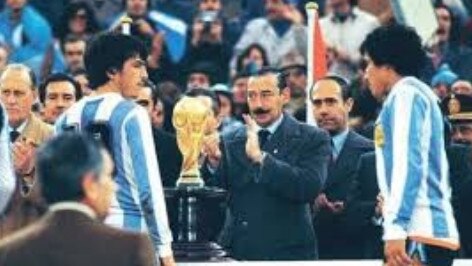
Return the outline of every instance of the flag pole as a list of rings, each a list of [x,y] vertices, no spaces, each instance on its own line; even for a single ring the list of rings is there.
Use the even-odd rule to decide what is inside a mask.
[[[316,125],[313,115],[312,110],[312,105],[310,91],[311,86],[313,86],[315,79],[314,73],[315,69],[314,51],[315,47],[314,46],[315,35],[320,33],[315,32],[316,28],[315,23],[318,18],[318,4],[314,2],[308,2],[305,7],[307,14],[308,37],[307,39],[308,43],[307,48],[307,85],[305,90],[306,92],[306,122],[311,125]]]

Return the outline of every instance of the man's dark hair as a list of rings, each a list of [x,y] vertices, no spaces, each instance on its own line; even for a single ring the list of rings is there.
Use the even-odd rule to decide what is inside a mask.
[[[46,97],[47,91],[47,87],[50,83],[67,81],[72,84],[74,88],[76,101],[77,101],[82,98],[82,92],[80,84],[70,76],[64,73],[55,73],[50,75],[43,81],[39,87],[39,94],[40,102],[44,104]]]
[[[70,20],[81,10],[85,10],[86,22],[86,30],[85,28],[86,33],[91,34],[98,32],[99,28],[99,24],[97,20],[94,12],[87,2],[83,1],[78,2],[74,2],[67,5],[64,10],[60,18],[60,22],[57,26],[57,35],[62,42],[68,35],[72,33],[70,30],[69,25]]]
[[[259,44],[255,43],[253,43],[243,50],[241,54],[237,57],[236,62],[236,71],[239,72],[246,71],[244,72],[249,72],[250,74],[254,74],[253,71],[250,66],[243,66],[243,62],[245,58],[249,56],[252,50],[256,49],[257,50],[261,53],[263,63],[262,64],[263,67],[268,66],[269,62],[266,50]]]
[[[162,97],[161,93],[157,88],[155,84],[150,80],[149,79],[144,81],[144,87],[150,88],[151,92],[151,98],[153,106],[155,106],[156,105],[158,101],[162,101]]]
[[[84,196],[84,192],[82,188],[82,184],[84,175],[91,172],[99,178],[103,165],[102,149],[98,142],[86,135],[73,132],[66,132],[53,138],[45,143],[38,151],[36,157],[36,171],[41,183],[42,194],[47,202],[51,204],[64,201],[80,201]]]
[[[85,68],[91,89],[94,90],[108,82],[109,78],[107,74],[116,72],[121,70],[126,60],[138,56],[143,60],[145,60],[147,53],[145,46],[140,40],[134,37],[117,33],[107,32],[109,33],[100,34],[93,38],[86,50],[84,58]]]
[[[221,103],[215,92],[206,89],[196,88],[198,89],[193,89],[188,91],[185,95],[191,97],[205,96],[210,98],[212,102],[212,109],[214,113],[215,116],[218,116],[220,111]]]
[[[413,28],[401,25],[394,24],[378,28],[369,34],[361,45],[361,53],[370,57],[370,58],[376,66],[391,66],[395,72],[401,76],[414,76],[418,77],[420,72],[423,68],[426,60],[426,53],[422,46],[420,38]]]
[[[285,89],[288,88],[286,80],[287,80],[288,74],[280,71],[278,69],[270,67],[263,67],[256,73],[251,77],[255,77],[262,76],[269,74],[273,74],[276,75],[277,81],[277,86],[280,92]]]
[[[187,80],[188,82],[189,77],[193,74],[199,73],[203,74],[207,76],[209,80],[210,86],[214,84],[215,80],[215,77],[218,76],[218,70],[216,65],[211,62],[205,61],[200,61],[195,63],[188,69]]]
[[[152,10],[153,6],[152,4],[153,0],[147,0],[147,6],[146,4],[147,10],[148,11]],[[121,5],[122,8],[125,12],[127,8],[127,0],[122,0]]]
[[[341,94],[343,101],[345,101],[350,98],[351,98],[350,84],[348,80],[338,75],[328,75],[317,81],[327,80],[331,80],[335,82],[340,86],[341,90]],[[312,85],[310,89],[309,94],[310,100],[312,97],[314,88],[316,83]]]
[[[61,42],[61,49],[64,54],[65,52],[65,50],[66,44],[79,42],[82,41],[86,43],[87,43],[86,40],[80,37],[75,35],[70,34],[65,37],[64,41]]]

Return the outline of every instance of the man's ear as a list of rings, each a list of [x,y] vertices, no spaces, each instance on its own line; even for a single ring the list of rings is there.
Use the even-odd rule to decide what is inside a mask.
[[[115,68],[111,68],[107,70],[106,73],[109,79],[112,80],[114,76],[118,73],[118,70]]]
[[[99,191],[97,182],[96,177],[92,172],[87,172],[84,176],[82,180],[82,189],[84,194],[84,198],[88,201],[90,201],[94,202],[99,196]]]
[[[348,98],[345,102],[344,104],[345,106],[346,111],[349,113],[351,112],[354,102],[354,99],[352,98]]]
[[[281,95],[283,104],[287,104],[290,100],[291,96],[290,92],[290,88],[288,87],[286,87],[281,90],[280,95]]]

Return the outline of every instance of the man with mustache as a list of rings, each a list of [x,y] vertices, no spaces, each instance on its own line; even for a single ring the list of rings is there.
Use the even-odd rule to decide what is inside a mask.
[[[244,115],[246,127],[238,128],[223,135],[221,143],[206,148],[208,167],[214,171],[213,180],[218,185],[227,189],[229,194],[229,220],[224,233],[227,241],[223,243],[229,251],[231,256],[238,260],[312,260],[317,258],[317,247],[311,219],[310,204],[317,196],[326,178],[327,165],[330,152],[328,135],[324,131],[299,122],[282,110],[289,99],[289,89],[284,81],[287,77],[272,69],[262,69],[257,75],[249,78],[247,93],[250,115]]]
[[[100,138],[112,155],[115,165],[114,179],[118,185],[116,193],[116,198],[111,205],[105,223],[120,228],[135,231],[148,233],[154,245],[156,255],[164,266],[175,265],[171,249],[172,235],[168,225],[167,215],[157,158],[155,152],[150,119],[145,109],[129,99],[136,99],[148,76],[145,65],[146,49],[142,42],[134,37],[120,34],[107,33],[96,36],[87,48],[84,60],[89,81],[94,94],[81,100],[70,107],[56,123],[56,132],[73,130],[90,133]]]
[[[345,217],[346,200],[350,189],[360,156],[365,153],[373,150],[373,142],[349,129],[348,125],[349,113],[353,105],[353,100],[349,94],[349,84],[345,79],[339,76],[328,76],[316,82],[310,93],[313,106],[313,115],[319,127],[329,132],[331,139],[331,158],[328,168],[328,177],[321,193],[315,201],[315,208],[317,212],[315,219],[315,228],[318,233],[320,259],[361,259],[362,254],[359,239],[363,239],[358,235],[354,236],[348,231],[349,225]]]

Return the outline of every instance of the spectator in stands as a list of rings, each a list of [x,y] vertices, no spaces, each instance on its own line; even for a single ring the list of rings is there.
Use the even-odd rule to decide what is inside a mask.
[[[436,94],[441,100],[443,99],[451,93],[451,88],[454,82],[458,81],[458,76],[456,73],[452,72],[449,66],[449,65],[445,64],[441,66],[433,77],[431,81],[431,86]]]
[[[320,20],[320,27],[327,47],[329,71],[342,76],[350,80],[356,77],[359,64],[361,60],[361,56],[359,49],[362,42],[369,33],[380,25],[375,16],[360,9],[355,6],[355,0],[328,0],[327,3],[330,13]]]
[[[438,19],[439,26],[435,36],[434,36],[433,41],[429,48],[430,54],[431,54],[432,66],[427,66],[432,69],[425,69],[434,74],[445,62],[449,65],[452,71],[462,78],[468,79],[472,79],[472,68],[469,67],[472,63],[472,49],[461,44],[459,38],[459,26],[455,17],[449,8],[445,5],[439,3],[435,5],[436,15]]]
[[[190,43],[188,45],[187,64],[191,65],[196,62],[201,61],[208,61],[219,66],[218,72],[215,77],[215,82],[227,82],[229,72],[228,68],[232,53],[232,48],[238,37],[239,33],[238,25],[230,24],[228,20],[223,16],[222,12],[223,4],[221,0],[198,0],[198,11],[195,16],[189,36]]]
[[[12,62],[22,63],[28,66],[34,71],[36,75],[39,75],[44,56],[49,46],[52,45],[52,33],[51,28],[47,21],[35,9],[28,5],[26,0],[7,0],[5,8],[0,14],[0,42],[5,43],[10,51],[9,61]]]
[[[178,63],[183,58],[186,47],[186,36],[187,26],[183,21],[171,16],[152,9],[152,4],[151,0],[123,0],[123,6],[124,12],[118,16],[111,26],[111,29],[121,28],[121,20],[124,16],[128,16],[133,20],[131,26],[131,34],[140,38],[147,44],[147,47],[151,47],[154,38],[163,38],[162,44],[168,51],[170,63]]]
[[[249,113],[249,109],[247,103],[247,86],[248,80],[250,76],[248,73],[242,72],[238,74],[233,78],[232,86],[233,100],[234,104],[234,108],[233,112],[236,119],[242,122],[243,120],[243,114]]]
[[[46,78],[46,80],[39,86],[39,96],[40,100],[43,105],[43,121],[53,125],[58,118],[58,117],[70,107],[74,103],[82,98],[82,91],[79,83],[70,76],[63,73],[55,73]]]
[[[72,75],[72,76],[80,85],[83,97],[84,96],[89,96],[92,92],[91,87],[90,89],[88,78],[87,78],[85,69],[78,69],[70,74]]]
[[[162,129],[163,118],[164,120],[163,114],[158,116],[156,108],[159,104],[162,106],[162,97],[154,84],[147,82],[140,92],[135,100],[135,102],[147,110],[151,120],[156,153],[158,160],[159,170],[162,182],[164,187],[174,187],[179,176],[182,162],[182,156],[177,145],[176,137],[172,134],[167,132]]]
[[[128,17],[132,19],[130,30],[130,34],[139,38],[144,42],[149,51],[149,55],[147,59],[149,76],[152,81],[156,84],[165,81],[172,81],[181,84],[184,82],[182,76],[177,74],[181,69],[177,64],[183,59],[186,49],[186,37],[187,25],[182,21],[172,16],[153,9],[151,0],[122,0],[122,7],[124,12],[120,14],[111,25],[111,29],[116,30],[121,30],[121,21],[124,17]]]
[[[7,47],[0,42],[0,72],[5,68],[8,63],[9,59],[9,51]]]
[[[58,37],[63,47],[65,39],[69,36],[73,36],[78,39],[87,40],[93,35],[97,33],[100,29],[94,13],[90,6],[84,2],[73,2],[66,6],[65,10],[63,12],[59,29],[58,30]]]
[[[467,80],[460,79],[458,80],[452,84],[452,93],[456,94],[460,94],[465,95],[472,96],[472,84],[471,82]]]
[[[65,71],[68,73],[73,73],[80,69],[84,69],[84,64],[83,60],[86,48],[86,40],[73,36],[67,36],[62,43],[62,50],[66,66],[65,67]]]
[[[203,62],[198,62],[192,66],[191,66],[187,76],[187,90],[197,89],[195,88],[209,89],[214,82],[214,79],[217,66],[216,66],[209,62],[201,61]]]
[[[240,54],[236,60],[236,69],[234,74],[243,72],[255,74],[263,67],[269,66],[269,63],[265,49],[260,45],[256,43],[250,45]]]
[[[442,107],[444,111],[448,116],[452,126],[452,141],[455,143],[465,144],[468,145],[472,145],[472,116],[470,115],[472,112],[472,96],[466,95],[457,95],[453,94],[443,99],[442,103]]]
[[[92,10],[96,17],[99,28],[104,29],[110,26],[113,22],[116,17],[122,10],[123,4],[123,0],[106,0],[102,1],[98,0],[70,0],[71,3],[78,3],[85,2]]]
[[[219,128],[219,132],[223,133],[228,132],[235,129],[235,128],[244,125],[240,121],[235,118],[234,113],[234,107],[233,94],[231,90],[229,89],[227,85],[223,84],[216,84],[210,88],[216,95],[219,99],[220,105],[220,109],[219,114],[221,122]]]
[[[288,3],[288,0],[267,0],[265,3],[266,16],[261,18],[254,19],[247,24],[238,42],[235,46],[232,62],[232,69],[235,68],[236,58],[250,45],[254,43],[260,44],[266,51],[271,66],[277,66],[280,62],[283,56],[290,52],[297,51],[306,57],[307,37],[307,29],[304,24],[304,19],[302,15],[294,5]]]
[[[280,67],[279,68],[286,76],[287,85],[290,90],[290,100],[285,107],[285,111],[293,115],[298,120],[303,122],[306,121],[306,98],[307,76],[307,72],[305,60],[300,54],[294,53],[290,53],[283,57]]]

